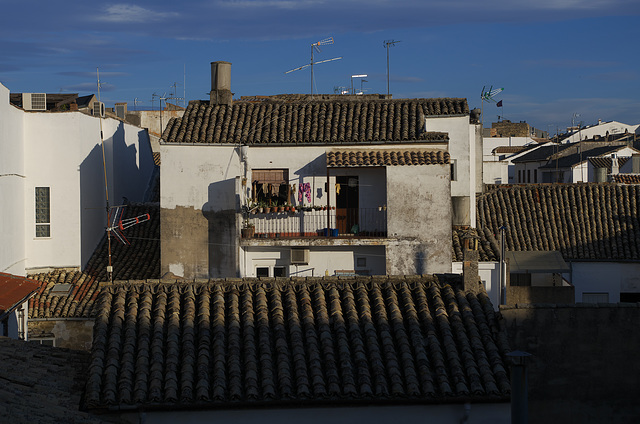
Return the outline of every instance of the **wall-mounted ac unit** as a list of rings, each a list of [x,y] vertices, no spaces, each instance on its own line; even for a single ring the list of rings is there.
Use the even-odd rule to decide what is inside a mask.
[[[23,109],[26,110],[42,111],[46,111],[46,93],[22,93],[22,101]]]
[[[95,101],[97,102],[93,102],[92,113],[93,116],[105,117],[105,106],[103,102],[99,102]]]
[[[308,264],[309,262],[309,258],[310,254],[309,249],[303,248],[292,248],[291,251],[291,264]]]

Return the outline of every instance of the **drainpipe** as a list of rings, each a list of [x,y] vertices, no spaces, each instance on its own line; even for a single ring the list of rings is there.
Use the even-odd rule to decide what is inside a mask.
[[[531,354],[521,351],[512,351],[506,355],[511,359],[511,424],[528,424],[528,380],[527,361]]]

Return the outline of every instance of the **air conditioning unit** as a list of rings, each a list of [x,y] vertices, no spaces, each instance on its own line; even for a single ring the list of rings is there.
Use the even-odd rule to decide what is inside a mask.
[[[309,249],[303,248],[292,248],[291,251],[291,264],[308,264],[309,262],[309,258],[310,254]]]
[[[46,111],[46,93],[22,93],[22,101],[23,109],[26,110],[42,111]]]
[[[98,116],[104,118],[105,116],[105,106],[103,102],[99,102],[95,101],[97,102],[93,102],[92,115],[94,116]]]

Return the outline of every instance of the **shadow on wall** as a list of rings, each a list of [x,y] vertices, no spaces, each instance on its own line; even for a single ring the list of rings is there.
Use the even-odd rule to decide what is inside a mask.
[[[120,123],[111,137],[104,139],[109,195],[109,202],[110,206],[125,204],[125,199],[130,202],[142,202],[153,173],[154,166],[153,157],[146,131],[138,131],[136,142],[127,146],[124,124]],[[91,150],[80,165],[80,203],[81,265],[84,267],[104,234],[107,218],[102,146],[98,143]]]
[[[202,213],[208,223],[208,272],[210,278],[233,277],[239,275],[237,256],[237,246],[236,211],[241,209],[239,195],[235,193],[235,179],[228,179],[213,183],[208,186],[208,201],[202,206]]]
[[[423,248],[421,248],[415,252],[415,267],[416,273],[417,275],[421,275],[426,273],[425,264],[426,259],[426,255],[423,250]]]

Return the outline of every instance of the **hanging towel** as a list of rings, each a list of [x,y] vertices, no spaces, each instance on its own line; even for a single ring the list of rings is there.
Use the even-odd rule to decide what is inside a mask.
[[[335,189],[336,195],[339,195],[340,193],[341,188],[340,184],[335,184]]]

